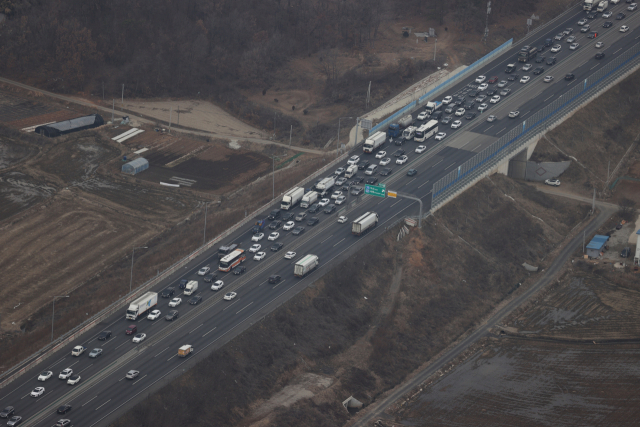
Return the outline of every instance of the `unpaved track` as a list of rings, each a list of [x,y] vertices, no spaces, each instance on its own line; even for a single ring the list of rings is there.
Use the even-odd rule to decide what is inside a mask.
[[[371,421],[375,419],[391,405],[460,355],[463,351],[482,338],[504,318],[547,285],[554,279],[570,256],[582,243],[583,236],[578,233],[559,253],[554,261],[540,279],[528,290],[504,306],[497,312],[484,324],[437,359],[432,362],[429,366],[417,374],[414,378],[398,387],[385,398],[374,404],[355,422],[350,426],[355,427],[364,427]],[[610,203],[595,202],[600,209],[599,214],[584,228],[587,234],[594,233],[616,210]],[[566,194],[556,194],[562,197]],[[565,195],[571,198],[572,195]]]

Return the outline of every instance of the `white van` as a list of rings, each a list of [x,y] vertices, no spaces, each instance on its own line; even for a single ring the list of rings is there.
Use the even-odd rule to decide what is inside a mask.
[[[352,177],[357,173],[358,169],[357,165],[352,165],[348,167],[345,173],[345,177],[347,178],[351,178]]]
[[[373,175],[376,173],[378,166],[376,165],[369,165],[365,171],[365,174],[368,175]]]

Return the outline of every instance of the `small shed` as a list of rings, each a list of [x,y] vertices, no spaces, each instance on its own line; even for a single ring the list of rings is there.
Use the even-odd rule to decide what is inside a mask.
[[[133,175],[135,175],[149,168],[149,163],[146,159],[141,157],[125,164],[122,167],[122,173]]]
[[[609,238],[609,236],[603,235],[595,235],[586,247],[586,251],[587,255],[591,258],[598,258],[605,245]]]

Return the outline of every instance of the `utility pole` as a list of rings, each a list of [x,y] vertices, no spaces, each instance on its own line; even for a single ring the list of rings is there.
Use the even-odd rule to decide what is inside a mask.
[[[437,38],[435,38],[434,49],[434,63],[436,59],[437,43]]]
[[[274,134],[275,136],[276,126],[276,118],[277,112],[274,112]]]
[[[488,35],[489,31],[488,26],[488,21],[489,15],[491,11],[491,1],[488,1],[487,6],[486,21],[485,25],[485,29],[483,37],[483,41],[485,44],[486,46],[486,42]]]
[[[343,119],[351,119],[354,117],[341,117],[340,119],[339,117],[339,122],[337,140],[337,157],[339,154],[339,146],[340,128],[340,121]]]
[[[114,123],[114,113],[115,99],[112,99],[112,126]]]
[[[596,213],[595,212],[595,203],[596,189],[594,188],[593,194],[592,209],[592,214]]]
[[[58,298],[69,298],[68,294],[67,296],[53,296],[53,304],[52,323],[51,342],[53,341],[54,327],[54,323],[55,305],[55,299]]]
[[[370,99],[371,85],[372,82],[370,80],[367,93],[366,104],[366,108],[369,108],[370,103]]]
[[[132,286],[133,269],[135,250],[138,249],[147,249],[148,247],[135,247],[133,248],[132,257],[131,269],[130,278],[130,292],[131,294]]]
[[[177,115],[177,125],[179,125],[179,115],[180,109],[179,111],[179,106],[178,104]]]
[[[123,102],[124,88],[124,84],[122,84],[122,102],[121,100],[122,104],[122,108],[124,107]]]
[[[102,81],[102,96],[104,102],[104,81]]]
[[[169,125],[169,129],[168,133],[170,134],[171,129],[172,113],[172,106],[170,109],[170,116]]]
[[[290,141],[289,146],[291,146],[292,138],[292,126],[291,124],[290,135]]]
[[[205,203],[205,211],[204,222],[203,241],[203,246],[205,245],[206,241],[206,225],[207,215],[208,203]],[[245,217],[246,215],[246,210],[245,212]]]

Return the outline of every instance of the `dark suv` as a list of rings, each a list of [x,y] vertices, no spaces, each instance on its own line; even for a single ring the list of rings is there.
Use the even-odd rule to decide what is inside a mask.
[[[273,220],[279,217],[280,217],[280,209],[276,209],[272,210],[267,218],[270,220]]]
[[[186,279],[181,279],[179,285],[179,289],[185,289],[188,282],[188,280]]]
[[[273,221],[269,226],[269,228],[273,230],[278,229],[281,225],[281,221],[277,220],[275,221]]]
[[[268,282],[271,284],[276,284],[280,282],[281,280],[281,276],[277,275],[273,275],[269,277]]]
[[[105,341],[110,338],[112,334],[111,331],[102,331],[98,336],[98,340],[102,340]]]
[[[13,406],[9,406],[5,408],[0,412],[0,418],[7,418],[12,415],[13,415],[15,410]]]
[[[319,219],[316,217],[312,217],[307,221],[307,225],[309,226],[313,226],[319,222]]]
[[[209,274],[205,276],[203,280],[205,281],[203,282],[212,283],[217,277],[217,275],[215,274]]]
[[[546,64],[550,66],[555,64],[556,63],[556,59],[555,57],[551,57],[547,59]]]
[[[170,287],[162,291],[161,296],[161,297],[166,298],[168,298],[174,295],[175,291],[176,290],[172,287]]]
[[[320,209],[320,207],[318,203],[314,203],[308,210],[308,212],[312,214],[317,213]]]

